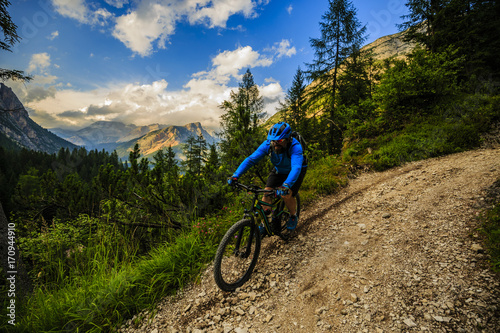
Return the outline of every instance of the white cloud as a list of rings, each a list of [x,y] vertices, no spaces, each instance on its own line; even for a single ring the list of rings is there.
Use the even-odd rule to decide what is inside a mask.
[[[60,15],[74,19],[82,23],[85,23],[88,10],[83,0],[53,0],[53,4],[56,10]]]
[[[44,52],[44,53],[33,54],[29,63],[29,65],[26,71],[30,74],[35,76],[31,82],[32,86],[43,86],[55,84],[57,77],[50,74],[50,67],[53,66],[57,68],[60,66],[51,64],[51,57],[48,53]]]
[[[112,35],[118,39],[134,52],[142,56],[147,56],[151,54],[156,46],[160,49],[164,47],[170,36],[174,34],[176,25],[180,21],[185,19],[191,24],[204,24],[210,28],[226,28],[227,21],[232,15],[241,14],[248,18],[256,16],[256,7],[267,3],[267,1],[237,0],[190,0],[173,2],[169,0],[162,0],[154,2],[146,1],[139,2],[136,8],[124,15],[116,18],[116,24]]]
[[[88,7],[84,0],[52,0],[55,9],[60,15],[74,19],[81,23],[94,25],[96,24],[101,25],[105,25],[108,19],[112,17],[112,14],[107,11],[108,10],[102,8],[98,8],[94,10]]]
[[[269,0],[186,0],[182,1],[162,0],[138,0],[131,3],[135,6],[129,8],[127,12],[120,16],[115,16],[106,9],[99,6],[95,3],[88,3],[84,0],[52,0],[55,9],[60,15],[71,18],[85,24],[104,26],[112,20],[116,23],[111,34],[119,40],[134,53],[144,57],[150,55],[156,48],[163,49],[170,38],[174,33],[178,22],[185,20],[191,24],[203,24],[210,28],[225,28],[230,17],[234,15],[242,15],[247,18],[257,17],[257,8],[268,4]],[[108,5],[118,8],[123,8],[130,1],[124,0],[105,0]],[[239,26],[234,28],[243,29]]]
[[[265,86],[261,86],[259,89],[260,94],[264,97],[271,98],[275,98],[279,97],[282,93],[282,88],[280,84],[275,82],[269,84]]]
[[[122,8],[130,1],[126,0],[105,0],[106,3],[111,6],[118,8]]]
[[[189,21],[192,23],[206,23],[210,28],[219,27],[225,28],[228,19],[231,16],[238,13],[242,13],[245,17],[249,18],[256,15],[255,11],[256,3],[250,0],[215,0],[210,3],[207,1],[201,1],[196,5],[200,5],[189,10]]]
[[[237,74],[241,69],[249,67],[251,68],[256,67],[269,67],[272,63],[272,59],[266,58],[262,56],[257,52],[253,50],[249,45],[244,47],[240,47],[234,51],[224,51],[212,59],[212,64],[217,77],[225,77],[229,75],[235,78],[239,78],[242,76]]]
[[[153,50],[153,43],[157,43],[158,48],[164,48],[167,38],[174,33],[175,27],[175,23],[178,18],[176,12],[169,7],[154,3],[143,2],[138,9],[116,19],[116,25],[113,32],[113,36],[118,39],[134,52],[142,56],[148,56]]]
[[[289,15],[290,13],[290,16],[293,10],[293,6],[290,4],[286,9]]]
[[[291,47],[290,41],[286,39],[283,39],[282,41],[275,43],[271,49],[271,51],[275,53],[275,54],[278,59],[284,56],[289,57],[290,57],[296,54],[296,50],[295,47]]]
[[[39,53],[37,54],[33,54],[30,61],[29,66],[27,70],[29,72],[44,72],[47,70],[51,63],[50,56],[48,53]]]
[[[59,32],[58,31],[54,31],[54,33],[53,31],[49,37],[46,37],[50,40],[53,40],[59,36]]]

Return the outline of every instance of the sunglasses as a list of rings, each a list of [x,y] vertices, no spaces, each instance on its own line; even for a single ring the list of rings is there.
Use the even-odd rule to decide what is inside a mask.
[[[281,139],[279,140],[272,140],[271,142],[280,144],[284,142],[285,142],[286,139]]]

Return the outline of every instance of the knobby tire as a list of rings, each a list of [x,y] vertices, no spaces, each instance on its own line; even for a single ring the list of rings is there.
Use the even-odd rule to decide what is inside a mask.
[[[220,243],[215,257],[214,268],[214,279],[219,288],[224,291],[233,291],[248,281],[257,262],[260,251],[261,241],[259,230],[250,219],[243,219],[234,224],[226,233]]]

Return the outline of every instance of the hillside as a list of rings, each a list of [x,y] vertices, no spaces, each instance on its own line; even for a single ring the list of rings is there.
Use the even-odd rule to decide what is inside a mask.
[[[500,150],[482,149],[411,163],[385,172],[360,174],[339,194],[325,197],[303,210],[296,236],[286,244],[275,237],[264,239],[260,257],[251,280],[235,293],[223,293],[215,286],[210,266],[206,269],[199,282],[159,305],[149,321],[136,317],[119,331],[128,333],[154,332],[391,332],[429,331],[434,332],[496,332],[500,324],[500,279],[491,272],[477,229],[477,213],[491,203],[488,193],[494,186],[498,195],[500,172]]]
[[[404,42],[405,31],[394,34],[385,36],[384,36],[362,47],[361,51],[369,51],[373,52],[374,58],[378,60],[383,60],[392,57],[400,58],[410,53],[415,46],[415,44],[408,42]]]

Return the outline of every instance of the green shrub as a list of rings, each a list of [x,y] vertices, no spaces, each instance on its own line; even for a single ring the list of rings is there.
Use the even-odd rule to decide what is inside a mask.
[[[335,193],[338,189],[347,183],[347,168],[343,165],[341,160],[336,156],[327,155],[310,163],[309,167],[300,191],[303,204],[307,204],[319,196]]]
[[[491,258],[491,265],[495,271],[500,272],[500,201],[493,208],[487,211],[483,214],[481,218],[482,222],[481,229],[486,238],[486,245],[490,254]]]
[[[443,122],[445,123],[431,123],[416,124],[409,127],[395,136],[392,140],[379,147],[374,154],[366,157],[366,161],[373,166],[377,170],[382,170],[401,165],[408,162],[430,158],[463,151],[478,146],[480,142],[480,134],[473,125],[469,125],[462,122],[454,123]]]
[[[450,49],[444,52],[436,53],[416,47],[406,60],[394,60],[393,65],[383,73],[380,84],[375,88],[374,100],[378,102],[380,114],[395,128],[417,117],[429,115],[436,104],[444,101],[457,94],[459,74],[465,59],[460,57],[456,58],[457,50]]]

